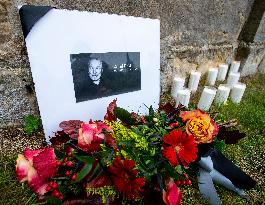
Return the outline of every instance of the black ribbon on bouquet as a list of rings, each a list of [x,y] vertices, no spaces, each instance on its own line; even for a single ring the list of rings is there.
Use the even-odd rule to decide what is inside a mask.
[[[235,192],[244,198],[245,194],[243,189],[251,189],[256,185],[256,181],[251,178],[250,176],[245,173],[231,161],[225,157],[222,153],[211,146],[211,144],[206,144],[202,145],[199,145],[199,149],[200,159],[197,163],[199,170],[198,183],[200,192],[203,196],[209,203],[213,205],[217,205],[222,204],[215,189],[214,184],[215,183],[219,184]]]

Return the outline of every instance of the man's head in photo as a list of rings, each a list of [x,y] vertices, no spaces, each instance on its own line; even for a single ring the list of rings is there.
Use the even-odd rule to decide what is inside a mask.
[[[101,75],[103,71],[102,61],[101,61],[98,59],[91,59],[88,63],[88,68],[89,76],[93,82],[94,83],[98,85],[100,81]]]

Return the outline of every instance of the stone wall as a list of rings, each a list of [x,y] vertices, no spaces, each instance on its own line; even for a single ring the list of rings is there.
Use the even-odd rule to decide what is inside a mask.
[[[24,4],[41,5],[47,5],[65,9],[75,9],[83,11],[94,11],[146,17],[151,18],[157,18],[161,20],[161,94],[167,92],[170,88],[172,77],[176,74],[185,76],[189,70],[194,69],[205,71],[211,66],[216,65],[221,62],[229,62],[234,59],[238,44],[238,37],[251,11],[254,0],[155,0],[27,0],[1,0],[0,5],[0,126],[5,126],[11,124],[21,123],[23,116],[30,114],[38,114],[38,108],[36,99],[26,50],[21,28],[17,7]],[[260,64],[260,70],[264,69],[261,62],[264,57],[265,32],[265,18],[264,15],[262,21],[255,37],[255,42],[249,45],[251,54],[246,58],[246,64],[251,66],[242,68],[246,74],[255,72]]]

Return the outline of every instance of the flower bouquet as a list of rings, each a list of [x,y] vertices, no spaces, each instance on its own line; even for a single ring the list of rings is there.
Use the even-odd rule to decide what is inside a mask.
[[[108,106],[104,121],[94,121],[84,122],[77,120],[64,121],[58,126],[62,129],[56,132],[54,137],[50,139],[51,145],[38,150],[25,149],[24,154],[18,156],[16,167],[17,179],[21,182],[27,181],[29,187],[39,196],[38,200],[40,204],[166,204],[174,205],[182,202],[182,190],[187,186],[198,185],[200,192],[212,205],[221,203],[212,182],[217,182],[241,195],[245,195],[242,189],[249,189],[255,186],[256,182],[238,168],[218,150],[220,143],[233,143],[230,136],[233,132],[237,139],[242,138],[244,134],[227,130],[225,123],[218,125],[208,114],[199,110],[188,110],[183,106],[174,107],[168,103],[160,107],[156,111],[150,106],[148,115],[139,115],[135,113],[131,113],[122,108],[118,107],[115,100]]]

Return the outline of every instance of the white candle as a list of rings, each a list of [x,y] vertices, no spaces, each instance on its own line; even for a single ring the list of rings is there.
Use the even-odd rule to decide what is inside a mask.
[[[195,92],[197,90],[201,75],[201,73],[196,71],[191,71],[190,77],[189,79],[188,88],[192,91],[190,92]]]
[[[177,91],[183,89],[184,83],[185,83],[185,79],[183,78],[177,77],[176,76],[173,80],[171,92],[171,94],[175,99],[177,95]]]
[[[230,69],[229,73],[233,73],[234,71],[234,73],[238,72],[240,65],[240,61],[232,61],[230,68]]]
[[[209,110],[210,107],[213,101],[216,94],[216,90],[217,89],[206,86],[203,91],[200,98],[199,102],[197,106],[198,108],[205,111]]]
[[[246,87],[246,85],[242,83],[238,83],[236,84],[235,84],[231,91],[230,97],[232,101],[232,102],[236,103],[240,103],[241,100],[245,91]]]
[[[215,101],[216,104],[225,103],[227,100],[229,96],[230,91],[230,87],[227,85],[222,84],[220,85],[219,86],[216,94]]]
[[[214,85],[218,74],[218,69],[216,68],[210,68],[208,72],[207,81],[206,79],[206,84],[212,86]]]
[[[236,73],[229,73],[228,75],[227,84],[232,87],[237,83],[238,83],[240,77],[240,73],[238,72]]]
[[[218,81],[224,81],[226,77],[228,69],[228,64],[220,64],[219,66],[217,78]]]
[[[188,107],[189,102],[190,98],[190,93],[192,92],[188,89],[181,89],[183,90],[179,90],[177,91],[176,102],[176,107],[180,104],[184,105],[184,106]]]

